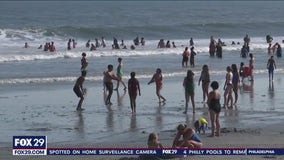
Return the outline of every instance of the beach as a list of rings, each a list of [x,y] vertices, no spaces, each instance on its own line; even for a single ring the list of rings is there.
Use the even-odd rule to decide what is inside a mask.
[[[160,140],[165,145],[170,148],[176,131],[175,129],[178,124],[182,123],[192,127],[195,120],[201,117],[205,117],[209,122],[208,107],[201,102],[201,86],[196,85],[196,114],[191,113],[193,112],[190,104],[188,114],[183,114],[184,108],[184,97],[183,93],[182,82],[180,78],[165,79],[162,94],[167,98],[167,102],[163,105],[159,106],[154,89],[155,85],[147,85],[147,80],[143,79],[140,81],[141,85],[141,96],[137,98],[137,115],[131,116],[128,94],[123,95],[123,91],[121,87],[118,96],[116,91],[112,98],[113,104],[110,109],[103,104],[103,87],[99,83],[95,84],[86,82],[85,86],[87,87],[88,91],[86,98],[83,104],[84,111],[75,111],[77,101],[71,89],[72,84],[51,88],[40,87],[36,85],[28,90],[24,87],[20,93],[18,88],[16,94],[11,91],[1,95],[2,103],[4,104],[9,103],[9,107],[1,108],[1,120],[6,123],[1,123],[2,132],[1,141],[1,157],[3,156],[7,159],[25,159],[25,156],[12,156],[11,144],[13,135],[47,135],[47,148],[109,148],[138,147],[147,148],[146,141],[150,132],[157,132]],[[245,86],[240,87],[240,95],[238,105],[238,110],[222,110],[220,115],[221,127],[221,136],[212,138],[208,137],[210,130],[208,128],[205,135],[200,134],[205,148],[283,148],[283,129],[282,125],[283,120],[281,104],[283,103],[280,96],[284,93],[283,86],[281,86],[281,75],[277,75],[277,80],[273,81],[274,89],[270,88],[266,75],[261,75],[256,77],[254,82],[250,89]],[[59,158],[66,159],[71,159],[76,157],[70,156],[52,156],[30,157],[26,159],[55,159]],[[80,156],[80,159],[103,159],[110,156]],[[239,159],[268,158],[264,156],[240,156]],[[216,156],[194,156],[189,159],[195,158],[210,159]],[[111,156],[112,159],[118,159],[125,156]],[[225,159],[230,156],[218,156],[218,159]],[[26,104],[20,106],[19,101]],[[272,158],[282,158],[278,156],[272,156]],[[220,81],[221,86],[225,82]],[[244,83],[251,83],[247,81]]]
[[[241,56],[246,34],[249,41],[249,53],[253,54],[254,64],[254,82],[246,78],[239,85],[239,97],[236,108],[226,110],[222,108],[220,115],[221,137],[209,138],[211,125],[210,121],[205,134],[200,134],[204,148],[284,148],[283,133],[284,110],[283,103],[284,89],[283,85],[284,71],[284,60],[278,52],[284,44],[284,26],[282,8],[284,2],[280,1],[267,2],[263,1],[250,1],[243,3],[235,1],[170,1],[30,1],[2,1],[0,5],[0,126],[0,159],[137,159],[137,156],[44,156],[12,156],[13,136],[47,136],[47,148],[146,148],[148,135],[155,131],[164,147],[171,147],[178,124],[186,124],[191,127],[197,119],[204,117],[209,121],[208,106],[203,102],[201,86],[197,85],[204,64],[208,65],[211,82],[216,80],[220,85],[222,106],[226,71],[226,67],[235,64],[239,67],[242,61],[246,68],[250,63],[250,58]],[[112,64],[116,75],[119,57],[122,59],[122,76],[126,85],[131,72],[135,72],[141,86],[141,96],[137,96],[137,115],[131,115],[129,96],[122,86],[111,96],[112,105],[105,105],[105,93],[103,87],[103,78],[108,65]],[[73,87],[77,79],[81,74],[81,59],[84,52],[88,63],[84,87],[87,91],[82,107],[84,111],[76,111],[79,98],[73,93]],[[183,81],[189,68],[194,74],[196,112],[192,114],[192,107],[190,101],[187,114],[183,114],[185,107],[185,99]],[[213,156],[197,155],[180,158],[180,159],[282,159],[282,156]],[[161,93],[166,99],[166,103],[159,103],[155,91],[155,84],[147,84],[157,69],[161,69],[163,77],[163,85]],[[182,67],[183,53],[186,47],[194,47],[195,57],[195,67]],[[274,72],[274,81],[268,81],[267,61],[273,55],[277,66]],[[218,51],[222,50],[222,57],[209,56],[210,38],[216,47],[220,40]],[[160,40],[174,45],[160,49]],[[85,43],[95,44],[95,50],[91,50]],[[269,48],[269,42],[273,46],[278,43],[279,47]],[[133,40],[137,38],[141,42],[135,45]],[[271,37],[268,43],[266,37]]]

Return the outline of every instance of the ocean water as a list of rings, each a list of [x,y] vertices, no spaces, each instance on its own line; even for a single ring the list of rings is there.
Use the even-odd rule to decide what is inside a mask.
[[[243,35],[248,34],[251,38],[251,51],[256,57],[256,65],[258,72],[264,72],[267,48],[264,37],[268,34],[274,37],[274,42],[281,42],[284,38],[283,28],[284,24],[281,8],[283,2],[240,2],[236,1],[232,2],[217,1],[209,2],[204,1],[200,2],[148,1],[131,2],[127,1],[117,2],[117,1],[95,2],[85,1],[59,2],[41,1],[19,2],[1,2],[0,11],[0,79],[0,84],[17,83],[52,83],[60,81],[74,81],[80,67],[81,52],[86,52],[90,63],[89,69],[90,73],[88,77],[92,80],[101,80],[101,74],[109,63],[116,63],[116,57],[120,56],[124,57],[126,74],[133,70],[143,77],[151,75],[155,68],[159,67],[170,76],[174,76],[182,71],[180,67],[181,54],[189,42],[190,36],[194,38],[197,53],[196,60],[198,70],[204,63],[222,63],[212,69],[213,73],[223,71],[226,65],[243,61],[239,56],[241,45],[231,46],[231,41],[242,43]],[[208,58],[208,49],[209,39],[211,35],[229,44],[223,48],[224,56],[223,60],[212,60]],[[136,50],[112,50],[111,45],[114,36],[119,40],[123,39],[128,48],[133,44],[133,39],[137,36],[145,38],[147,44],[143,47],[138,46]],[[106,40],[107,48],[99,48],[92,52],[85,48],[85,43],[89,38],[93,43],[95,38],[99,39],[103,36]],[[176,42],[177,48],[165,49],[156,49],[157,44],[160,38]],[[37,49],[39,45],[54,41],[57,50],[54,54]],[[68,38],[76,39],[77,43],[77,48],[70,51],[66,50]],[[27,49],[23,48],[25,41],[31,46]]]
[[[78,2],[74,1],[69,2],[63,1],[59,2],[53,1],[28,1],[6,2],[2,1],[0,7],[0,85],[15,84],[42,83],[73,82],[78,75],[81,53],[86,52],[90,63],[88,79],[92,81],[101,81],[102,73],[108,64],[116,64],[117,57],[123,57],[125,65],[125,74],[136,71],[139,78],[149,78],[156,68],[161,67],[166,76],[174,76],[183,75],[185,70],[181,68],[181,55],[185,46],[189,46],[189,37],[194,38],[196,54],[196,66],[193,70],[199,72],[203,64],[208,63],[212,74],[223,74],[227,65],[244,61],[246,65],[248,60],[239,57],[241,45],[230,46],[232,41],[243,43],[243,38],[247,33],[251,39],[250,51],[256,55],[256,73],[264,73],[267,59],[267,45],[264,38],[268,34],[274,37],[274,42],[282,42],[284,35],[283,27],[284,23],[283,14],[281,7],[284,2],[254,2],[246,2],[204,1],[200,2],[168,1],[140,1],[136,2],[122,1],[91,2],[87,1]],[[228,45],[223,48],[224,59],[209,59],[208,52],[209,37],[213,35],[217,41],[219,37]],[[144,37],[146,41],[146,46],[139,46],[134,50],[116,50],[110,49],[115,36],[119,41],[123,39],[128,49],[133,43],[135,36]],[[95,51],[90,51],[84,46],[89,38],[93,44],[95,38],[100,39],[105,36],[107,48],[100,47]],[[175,42],[177,48],[163,49],[157,49],[157,43],[161,38]],[[45,52],[37,47],[51,41],[55,42],[56,53]],[[68,38],[76,39],[77,47],[69,51],[66,49]],[[283,72],[281,68],[281,59],[279,59],[279,72]],[[23,48],[25,42],[29,44],[29,48]]]
[[[250,59],[240,58],[240,52],[243,42],[243,37],[247,34],[251,37],[250,49],[255,58],[255,77],[267,75],[266,63],[269,57],[267,53],[267,46],[265,36],[269,34],[273,37],[273,43],[279,42],[283,47],[284,33],[284,23],[283,10],[284,2],[279,1],[201,1],[98,1],[0,1],[0,100],[3,107],[19,107],[3,111],[2,117],[8,123],[7,135],[16,128],[9,129],[14,123],[26,118],[24,114],[28,112],[35,112],[38,121],[42,120],[41,116],[43,111],[53,112],[52,107],[42,104],[50,101],[37,93],[30,93],[38,99],[34,103],[30,101],[24,104],[21,100],[26,96],[23,92],[28,89],[43,88],[49,91],[62,86],[71,86],[80,74],[80,61],[82,52],[86,52],[89,63],[86,83],[92,85],[90,92],[100,92],[95,87],[102,88],[103,73],[106,69],[108,64],[113,64],[116,68],[118,56],[123,58],[125,78],[129,77],[130,71],[135,71],[139,79],[144,82],[148,81],[158,67],[162,69],[165,82],[169,79],[182,79],[186,74],[187,69],[181,67],[182,56],[185,46],[189,45],[189,38],[194,38],[196,55],[195,60],[196,66],[192,69],[198,78],[199,77],[202,66],[208,63],[212,80],[224,81],[227,66],[235,63],[239,65],[243,61],[247,66]],[[227,44],[223,48],[223,59],[210,58],[208,52],[210,35],[216,39],[220,38]],[[115,50],[111,48],[113,37],[117,38],[119,42],[123,39],[128,49],[133,43],[135,36],[144,37],[146,42],[145,46],[137,46],[135,50],[125,49]],[[93,44],[96,37],[100,40],[102,36],[106,39],[106,48],[99,47],[96,51],[89,51],[85,44],[89,38]],[[283,90],[280,84],[284,71],[283,58],[275,58],[277,65],[275,76],[279,85],[278,89]],[[52,53],[37,49],[39,45],[52,41],[56,44],[56,52]],[[160,39],[174,41],[177,48],[158,49],[157,45]],[[73,105],[78,102],[65,102],[57,99],[56,95],[50,95],[53,103],[64,107],[59,109],[63,112],[66,106]],[[167,111],[170,115],[175,112],[171,117],[175,120],[165,118],[164,122],[174,124],[179,120],[177,114],[178,110]],[[65,94],[72,100],[75,96],[72,91],[63,87],[59,92],[61,98]],[[67,50],[67,42],[70,38],[76,40],[78,46],[74,49]],[[53,120],[65,118],[66,124],[70,120],[75,121],[72,116],[63,114]],[[255,110],[266,111],[267,104],[262,107],[254,108],[247,116],[251,116]],[[105,114],[105,108],[99,108],[99,111],[91,109],[92,113],[100,113],[103,118]],[[19,114],[19,118],[11,119],[7,115],[15,112]],[[273,111],[284,111],[277,104],[273,103]],[[15,101],[6,97],[8,92],[10,97],[24,95]],[[106,117],[106,125],[113,120],[112,113],[110,117]],[[231,45],[231,41],[240,42],[240,45]],[[251,97],[245,97],[242,101],[251,101]],[[50,120],[53,126],[57,124],[48,117],[44,117]],[[25,41],[29,44],[29,48],[24,48]],[[180,91],[174,91],[166,94],[176,94]],[[45,126],[44,122],[38,122],[39,126]],[[183,102],[172,104],[182,106]],[[100,101],[94,105],[100,105],[104,103]],[[92,103],[90,99],[83,104]],[[119,122],[112,122],[112,127]],[[35,123],[28,123],[32,128]],[[146,120],[149,113],[144,114]],[[157,127],[161,126],[157,119]],[[280,97],[276,102],[282,102]],[[148,94],[145,98],[152,98]],[[255,97],[261,98],[263,96],[259,95]],[[262,112],[256,116],[261,117]],[[141,123],[138,116],[137,122]],[[249,102],[243,102],[246,106]],[[147,108],[147,104],[142,104]],[[94,132],[99,132],[101,128]],[[39,111],[35,110],[40,107]],[[57,131],[54,136],[58,135]]]

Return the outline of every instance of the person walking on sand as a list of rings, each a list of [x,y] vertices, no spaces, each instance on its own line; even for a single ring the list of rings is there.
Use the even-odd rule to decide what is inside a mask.
[[[210,116],[211,124],[211,135],[209,136],[214,137],[216,134],[216,136],[220,136],[220,126],[219,117],[221,110],[221,105],[220,103],[221,95],[218,89],[219,87],[219,85],[217,81],[213,81],[211,84],[211,88],[214,89],[209,93],[207,103],[209,107]]]
[[[267,66],[269,77],[269,81],[273,80],[271,81],[273,81],[274,73],[274,69],[276,69],[276,64],[274,58],[274,56],[271,56],[269,60],[268,58]]]
[[[198,84],[199,86],[201,81],[202,82],[202,86],[203,98],[203,102],[205,102],[206,96],[208,99],[209,87],[210,81],[210,77],[208,65],[203,65],[199,80]]]
[[[117,73],[117,77],[119,80],[117,82],[117,87],[113,90],[118,90],[120,82],[123,84],[124,88],[125,91],[127,88],[125,84],[122,79],[123,73],[124,75],[122,68],[123,64],[122,63],[122,59],[120,56],[118,59],[118,63],[119,63],[117,67],[117,71],[116,75]]]
[[[81,71],[86,71],[87,65],[88,67],[88,62],[86,57],[86,53],[83,52],[82,54],[81,65]]]
[[[232,70],[230,66],[227,66],[226,71],[227,69],[226,79],[223,89],[225,90],[224,95],[224,108],[227,109],[228,107],[228,102],[231,101],[231,107],[232,105],[232,90],[233,86],[232,82],[233,76]]]
[[[195,113],[195,109],[194,92],[194,73],[190,70],[187,71],[187,76],[185,77],[183,82],[183,86],[185,90],[185,111],[182,113],[186,114],[188,109],[189,98],[191,98],[192,105],[193,109],[193,113]]]
[[[109,64],[107,68],[109,69],[105,72],[104,71],[104,76],[103,81],[104,79],[104,85],[106,88],[108,93],[106,97],[105,104],[108,105],[112,105],[111,101],[110,101],[113,91],[113,86],[112,79],[115,80],[119,80],[115,75],[113,71],[113,65]]]
[[[139,81],[135,78],[135,72],[131,72],[131,77],[128,81],[128,91],[129,95],[130,103],[132,114],[135,114],[136,112],[136,104],[137,92],[138,90],[139,96],[141,96],[140,87]]]
[[[232,77],[233,91],[235,96],[233,97],[235,97],[234,100],[234,105],[236,105],[238,100],[238,90],[240,81],[240,77],[237,66],[236,64],[232,64],[231,66],[232,70],[233,78]]]
[[[159,67],[158,69],[157,67],[156,72],[153,76],[152,78],[148,83],[148,85],[154,82],[156,83],[156,95],[158,96],[159,102],[159,103],[167,101],[166,100],[160,93],[160,92],[162,88],[163,84],[162,80],[163,81],[162,71]],[[162,102],[161,100],[162,98]]]
[[[250,74],[251,80],[252,81],[254,81],[253,68],[254,70],[254,57],[252,53],[249,54],[250,59],[249,62],[249,66],[251,70],[251,76]]]
[[[83,83],[84,83],[87,72],[86,71],[82,71],[81,74],[81,75],[76,81],[75,86],[74,84],[73,90],[75,93],[80,99],[77,106],[76,110],[81,111],[79,110],[84,110],[81,108],[84,98],[85,93],[86,95],[86,89],[83,88]]]
[[[188,47],[185,47],[185,49],[182,56],[183,56],[182,63],[182,67],[187,67],[190,54],[188,50]]]

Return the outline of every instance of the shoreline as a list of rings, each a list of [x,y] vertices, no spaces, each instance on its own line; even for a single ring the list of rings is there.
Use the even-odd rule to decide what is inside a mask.
[[[1,95],[2,99],[2,103],[4,107],[0,108],[2,123],[0,127],[3,129],[2,134],[2,139],[0,143],[1,156],[5,159],[16,159],[12,154],[12,136],[21,135],[46,135],[48,140],[47,144],[48,148],[54,147],[63,148],[65,147],[94,148],[140,147],[145,148],[148,134],[152,132],[157,132],[160,140],[164,146],[170,147],[174,136],[176,126],[180,123],[185,123],[192,127],[194,120],[203,117],[208,119],[208,108],[201,103],[201,86],[196,85],[196,113],[192,114],[190,104],[188,114],[183,114],[184,106],[184,99],[183,90],[180,78],[174,78],[165,81],[162,93],[167,99],[167,103],[159,107],[154,89],[155,85],[146,85],[147,79],[140,80],[142,96],[137,98],[137,116],[132,116],[130,112],[128,94],[123,94],[123,91],[118,92],[114,92],[112,99],[113,104],[111,112],[103,103],[103,91],[102,87],[92,86],[93,83],[85,83],[88,88],[88,93],[83,105],[84,111],[80,112],[74,111],[78,100],[72,91],[72,84],[48,88],[33,87],[30,91],[20,90],[15,90]],[[257,76],[252,88],[249,86],[243,86],[243,90],[239,94],[238,110],[221,111],[220,119],[221,121],[221,136],[212,138],[207,137],[210,131],[208,128],[205,135],[201,135],[204,148],[258,148],[269,147],[284,148],[284,138],[283,115],[282,102],[281,98],[284,94],[284,90],[281,84],[281,79],[274,81],[274,90],[269,89],[268,81],[266,76]],[[126,156],[79,156],[83,159],[118,159]],[[21,156],[20,159],[57,159],[59,156],[25,157]],[[208,159],[213,158],[210,156],[193,156],[184,159]],[[233,156],[241,159],[262,158],[265,156]],[[75,159],[75,156],[60,156],[63,159]],[[219,159],[225,159],[229,156],[212,156]],[[220,86],[222,86],[223,81],[220,81]],[[278,158],[282,156],[271,156]],[[129,156],[134,158],[138,156]]]

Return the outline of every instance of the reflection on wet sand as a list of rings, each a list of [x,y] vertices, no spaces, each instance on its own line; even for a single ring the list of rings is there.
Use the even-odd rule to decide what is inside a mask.
[[[126,94],[126,90],[124,90],[122,95],[121,96],[119,90],[116,90],[117,94],[117,104],[120,111],[122,108],[123,105],[124,107],[123,100]]]
[[[77,131],[79,131],[77,132],[83,136],[84,136],[84,119],[82,111],[77,111],[76,114],[78,118],[78,120],[75,125],[76,132]]]
[[[273,81],[269,81],[268,93],[269,97],[270,104],[271,104],[269,109],[271,110],[275,110],[275,104],[274,99],[275,95],[274,88],[274,82]]]
[[[132,115],[131,117],[130,126],[130,131],[136,131],[137,130],[137,126],[136,115]]]

